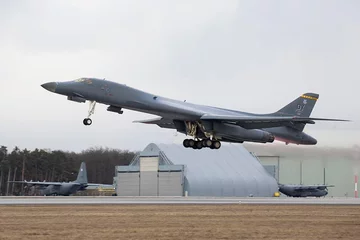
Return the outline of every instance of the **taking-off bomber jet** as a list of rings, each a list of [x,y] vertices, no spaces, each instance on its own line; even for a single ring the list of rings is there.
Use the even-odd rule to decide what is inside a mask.
[[[276,112],[267,114],[256,114],[209,106],[195,104],[184,101],[175,100],[142,91],[122,84],[99,78],[80,78],[75,80],[62,82],[47,82],[40,86],[51,92],[66,96],[68,100],[82,103],[90,101],[88,116],[83,121],[83,125],[92,125],[90,117],[94,112],[96,103],[108,105],[107,111],[123,114],[123,109],[132,110],[159,116],[158,118],[133,122],[149,124],[155,124],[162,128],[174,129],[192,138],[183,140],[184,147],[188,148],[199,149],[206,147],[213,149],[219,149],[222,142],[244,143],[243,142],[271,143],[276,140],[299,145],[317,145],[317,140],[303,131],[306,124],[314,124],[316,120],[331,121],[349,121],[340,119],[311,118],[310,115],[319,97],[317,93],[305,93],[287,105]]]

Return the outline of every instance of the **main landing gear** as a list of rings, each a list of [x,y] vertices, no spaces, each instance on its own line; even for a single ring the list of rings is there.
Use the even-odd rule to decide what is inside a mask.
[[[218,149],[221,147],[221,142],[217,140],[205,139],[201,140],[185,139],[183,142],[183,146],[186,148],[201,149],[203,148]]]
[[[94,101],[90,101],[89,109],[88,113],[88,117],[83,120],[83,124],[87,126],[87,125],[91,125],[92,124],[92,120],[90,118],[91,115],[94,114],[96,102]]]

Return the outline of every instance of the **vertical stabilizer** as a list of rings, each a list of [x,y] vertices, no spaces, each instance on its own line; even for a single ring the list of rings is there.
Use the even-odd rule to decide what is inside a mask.
[[[310,117],[312,111],[319,97],[319,94],[313,93],[305,93],[278,111],[276,114],[287,115],[303,117]]]
[[[79,170],[77,178],[75,182],[77,182],[83,184],[87,184],[88,182],[87,175],[86,166],[85,162],[82,162]]]
[[[310,117],[317,100],[318,100],[319,96],[319,94],[313,93],[305,93],[275,113],[275,115],[281,115],[305,117]],[[295,123],[290,127],[294,128],[299,131],[303,131],[305,127],[306,123]]]

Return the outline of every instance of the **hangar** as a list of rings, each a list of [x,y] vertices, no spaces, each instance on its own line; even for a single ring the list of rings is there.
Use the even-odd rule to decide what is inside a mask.
[[[266,145],[248,144],[244,144],[244,147],[254,154],[268,171],[279,183],[286,184],[297,184],[310,185],[323,184],[334,185],[334,187],[329,187],[327,197],[358,197],[358,178],[360,167],[360,146],[344,147],[307,146],[298,146],[278,144]]]
[[[276,181],[261,164],[258,159],[254,156],[241,145],[223,144],[222,148],[215,151],[211,149],[207,149],[197,150],[184,148],[181,144],[157,144],[151,143],[142,151],[136,156],[128,166],[116,166],[114,181],[117,196],[212,196],[245,197],[249,196],[260,197],[272,197],[278,190],[278,186]]]

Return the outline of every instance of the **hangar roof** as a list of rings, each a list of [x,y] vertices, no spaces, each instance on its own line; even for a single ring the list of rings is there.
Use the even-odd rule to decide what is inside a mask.
[[[258,160],[240,144],[229,144],[223,143],[221,148],[216,150],[205,148],[197,150],[186,148],[179,144],[158,144],[150,143],[140,154],[140,156],[156,156],[160,155],[162,163],[166,162],[177,165],[185,165],[186,184],[185,189],[188,190],[189,195],[204,196],[272,196],[278,189],[277,181],[271,176],[267,172]],[[132,165],[137,164],[133,162]]]

